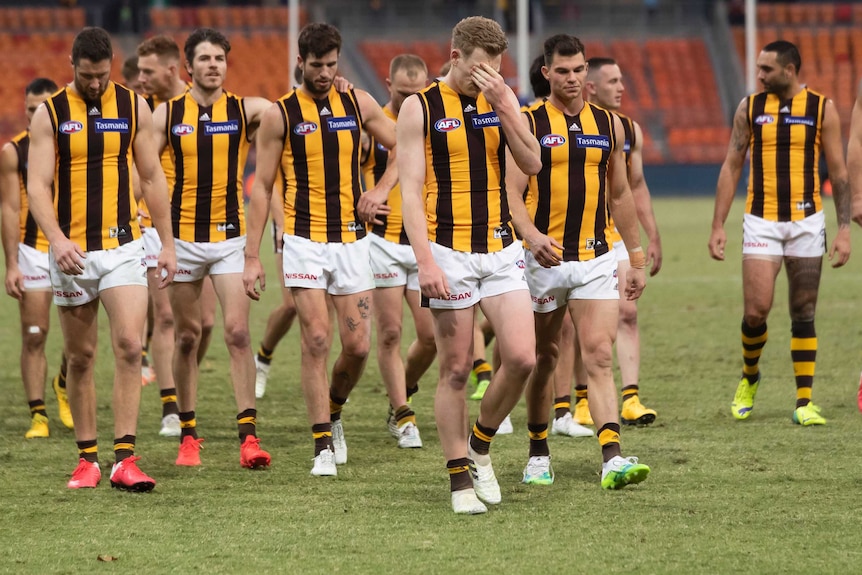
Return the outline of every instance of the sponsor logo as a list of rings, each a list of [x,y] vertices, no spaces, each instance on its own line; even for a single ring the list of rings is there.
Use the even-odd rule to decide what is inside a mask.
[[[383,280],[386,279],[395,279],[399,277],[399,273],[395,272],[390,272],[386,273],[375,273],[374,275],[375,279]]]
[[[784,116],[782,119],[784,125],[803,125],[812,127],[816,125],[816,121],[815,118],[806,116]]]
[[[386,147],[379,143],[376,143],[376,146],[378,150],[383,152],[387,152],[389,151]]]
[[[90,116],[96,116],[100,115],[100,113],[99,109],[95,106],[93,106],[88,112],[89,117]]]
[[[617,278],[618,274],[618,270],[616,269],[613,270],[613,274],[612,276],[613,278]]]
[[[435,122],[434,127],[438,132],[443,132],[443,133],[452,131],[461,127],[462,124],[460,119],[455,118],[443,118]]]
[[[294,134],[302,136],[308,135],[313,133],[317,131],[318,127],[316,123],[312,122],[303,122],[296,125],[293,129]]]
[[[526,267],[525,262],[523,259],[518,259],[515,264],[518,268],[523,270]]]
[[[786,105],[779,110],[779,113],[790,113],[790,110],[788,106]]]
[[[776,120],[772,115],[767,114],[763,114],[758,116],[754,119],[754,123],[758,125],[762,125],[771,124]]]
[[[813,203],[809,201],[801,201],[796,203],[796,209],[799,210],[813,209]]]
[[[468,104],[463,110],[463,112],[467,113],[474,112],[476,111],[476,107],[474,105],[470,104]]]
[[[95,133],[128,133],[130,125],[128,119],[124,118],[115,118],[109,119],[103,118],[94,120]]]
[[[747,248],[768,248],[769,244],[766,242],[751,241],[748,241],[744,242],[743,246]]]
[[[539,304],[547,304],[555,301],[555,296],[552,295],[547,297],[540,297],[532,296],[531,294],[531,298],[534,303]]]
[[[601,242],[598,242],[593,238],[587,238],[585,241],[585,249],[590,250],[594,250],[598,244],[599,246]]]
[[[355,232],[364,229],[364,226],[362,222],[348,222],[347,227],[347,231],[350,232]]]
[[[191,270],[180,268],[179,268],[175,271],[176,275],[191,275]]]
[[[200,121],[207,121],[207,122],[211,120],[210,116],[205,112],[199,118]]]
[[[65,122],[60,125],[59,130],[62,133],[67,135],[79,132],[83,130],[83,124],[80,122],[71,120]]]
[[[237,229],[236,225],[232,223],[217,223],[216,228],[218,232],[232,231]]]
[[[631,143],[629,140],[625,140],[624,143],[623,150],[625,153],[629,153],[631,150]]]
[[[313,280],[317,281],[318,276],[313,274],[303,273],[289,272],[284,274],[285,279]]]
[[[499,118],[495,112],[489,112],[484,114],[475,115],[471,117],[473,128],[478,129],[500,127],[500,122]]]
[[[359,126],[355,116],[345,116],[341,117],[332,117],[326,119],[327,127],[329,131],[358,130]]]
[[[463,292],[465,293],[451,294],[447,297],[441,298],[440,299],[451,301],[464,300],[472,298],[472,292]]]
[[[213,122],[204,125],[204,135],[234,134],[238,134],[240,130],[239,120],[230,120],[225,122]]]
[[[494,231],[494,239],[498,239],[508,237],[510,236],[510,230],[506,227],[497,227]]]
[[[47,274],[37,275],[36,276],[24,274],[23,277],[25,281],[39,281],[43,280],[48,279],[49,276]]]
[[[608,151],[610,150],[610,141],[608,136],[602,135],[576,135],[576,144],[578,148],[595,148]]]
[[[320,116],[331,115],[331,111],[325,106],[320,110],[319,114]]]
[[[110,238],[117,238],[126,236],[130,232],[124,227],[109,227],[108,232]]]
[[[580,127],[578,126],[576,122],[573,122],[569,127],[569,131],[582,131]]]
[[[80,297],[84,295],[84,291],[72,291],[54,290],[54,296],[62,298],[73,298]]]
[[[178,124],[171,127],[171,133],[175,136],[181,136],[193,134],[195,130],[194,126],[187,124]]]
[[[541,146],[548,148],[552,148],[561,146],[565,144],[567,140],[564,136],[555,134],[549,134],[542,137],[540,141]]]
[[[150,254],[145,256],[145,260],[152,261],[156,261],[158,260],[158,256],[155,254]]]

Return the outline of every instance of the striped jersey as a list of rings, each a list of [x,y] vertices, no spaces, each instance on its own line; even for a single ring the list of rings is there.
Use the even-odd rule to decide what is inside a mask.
[[[169,101],[165,128],[175,173],[170,191],[172,224],[174,237],[185,241],[196,242],[217,242],[245,235],[245,223],[243,199],[243,174],[250,144],[247,137],[247,122],[242,98],[225,91],[214,103],[208,106],[200,106],[189,91]]]
[[[14,137],[11,142],[17,153],[17,167],[20,191],[19,227],[20,231],[19,242],[45,253],[48,253],[49,242],[38,226],[29,210],[29,204],[26,191],[27,179],[27,166],[30,137],[29,131],[25,130]]]
[[[409,240],[403,226],[401,193],[400,186],[396,184],[389,193],[386,204],[391,208],[390,214],[377,216],[384,223],[370,225],[371,232],[391,242],[403,245],[409,245]],[[366,190],[373,188],[379,181],[386,169],[390,151],[369,135],[369,148],[366,156],[362,164],[362,171]],[[387,107],[383,107],[384,112],[393,122],[397,120],[396,115]]]
[[[475,98],[458,93],[445,83],[438,81],[418,93],[424,116],[426,171],[424,198],[429,240],[456,251],[478,253],[491,253],[499,251],[512,244],[514,240],[505,188],[505,137],[497,115],[482,95]]]
[[[615,133],[612,113],[586,102],[579,114],[572,116],[566,114],[547,101],[544,105],[530,109],[527,113],[531,129],[541,145],[542,168],[539,174],[530,177],[527,206],[535,225],[539,231],[553,238],[563,246],[563,261],[583,261],[593,259],[613,249],[606,235],[607,221],[607,202],[606,195],[608,163],[615,146]]]
[[[366,227],[357,217],[356,208],[362,192],[360,162],[361,143],[360,136],[362,121],[359,105],[354,92],[339,93],[333,87],[325,97],[316,99],[302,89],[294,89],[277,101],[285,127],[281,166],[283,174],[284,228],[286,234],[298,236],[317,242],[351,243],[366,236]]]
[[[746,212],[770,221],[797,221],[821,211],[819,167],[821,151],[821,133],[826,97],[805,88],[788,100],[780,100],[776,95],[764,92],[749,96],[747,104],[750,133],[750,168]]]
[[[627,178],[631,184],[631,157],[636,144],[636,133],[634,127],[634,122],[630,117],[614,111],[615,115],[620,118],[622,123],[625,137],[624,146],[624,151],[625,157]],[[608,241],[612,244],[622,240],[622,238],[617,229],[611,215],[609,205],[607,209],[608,229]]]
[[[136,216],[137,209],[132,187],[133,154],[132,149],[138,121],[138,99],[135,93],[120,85],[109,82],[105,92],[98,101],[87,101],[68,86],[56,93],[45,102],[54,129],[56,148],[56,159],[54,179],[54,205],[59,225],[64,234],[84,251],[111,249],[140,238],[140,230]]]

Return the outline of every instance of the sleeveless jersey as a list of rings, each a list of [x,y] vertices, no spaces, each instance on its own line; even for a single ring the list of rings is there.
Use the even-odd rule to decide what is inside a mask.
[[[48,253],[49,242],[38,226],[29,210],[29,204],[26,191],[27,179],[27,166],[30,137],[29,132],[25,130],[17,135],[11,140],[11,144],[15,147],[18,163],[17,167],[20,190],[20,200],[19,221],[20,237],[19,242],[45,253]]]
[[[56,163],[54,179],[54,203],[59,225],[64,234],[84,251],[111,249],[140,238],[140,230],[136,216],[137,209],[132,187],[133,152],[132,148],[138,121],[138,95],[122,86],[109,81],[107,89],[98,102],[86,101],[68,85],[46,101],[56,140]]]
[[[391,242],[403,245],[409,245],[409,241],[403,225],[400,186],[396,184],[389,193],[386,204],[391,208],[390,214],[377,216],[384,223],[370,225],[371,232]],[[389,151],[373,138],[369,136],[369,147],[367,156],[362,164],[362,169],[366,190],[373,188],[379,181],[385,171],[389,155]],[[383,107],[384,112],[393,122],[398,119],[388,107]]]
[[[174,237],[185,241],[196,242],[217,242],[245,235],[245,223],[243,199],[243,173],[248,153],[247,122],[242,98],[225,91],[211,106],[200,106],[188,91],[168,102],[166,131],[171,158],[175,169],[174,181],[171,190],[171,212]]]
[[[505,188],[505,137],[497,115],[481,94],[476,98],[460,94],[443,82],[435,82],[418,93],[424,117],[426,172],[424,197],[428,234],[431,241],[457,251],[477,253],[491,253],[499,251],[512,244],[514,240]]]
[[[360,164],[361,141],[360,132],[362,121],[359,107],[354,91],[339,94],[333,87],[325,98],[315,99],[302,89],[294,89],[277,101],[286,127],[281,161],[285,215],[284,226],[285,233],[318,242],[350,243],[366,237],[366,228],[356,215],[356,207],[362,192]]]
[[[625,136],[624,151],[626,163],[626,172],[629,183],[631,183],[631,156],[636,144],[636,133],[634,127],[634,121],[629,117],[617,112],[613,113],[621,119]],[[608,231],[607,229],[608,241],[613,244],[623,239],[616,228],[611,215],[609,206],[608,204],[607,211]]]
[[[748,120],[751,133],[750,142],[751,165],[746,206],[747,213],[772,221],[797,221],[822,210],[820,191],[819,166],[821,151],[821,133],[826,97],[805,88],[790,99],[782,101],[773,94],[762,92],[748,97]]]
[[[570,117],[547,101],[544,105],[531,109],[527,113],[531,129],[541,144],[542,168],[538,175],[530,177],[527,207],[538,230],[553,238],[563,246],[563,261],[586,261],[605,254],[613,248],[606,236],[607,220],[606,194],[608,162],[614,149],[615,137],[612,113],[586,102],[578,115]]]
[[[174,182],[174,168],[170,153],[170,149],[167,145],[161,154],[160,162],[167,181],[168,190],[172,189]],[[152,227],[152,221],[149,215],[149,211],[142,197],[138,204],[139,209],[141,213],[140,218],[141,225],[147,227]],[[152,112],[164,101],[157,98],[153,95],[145,98]]]

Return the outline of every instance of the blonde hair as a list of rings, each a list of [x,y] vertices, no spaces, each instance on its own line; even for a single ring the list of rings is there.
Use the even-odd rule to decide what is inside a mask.
[[[451,48],[461,51],[464,57],[469,57],[476,48],[480,48],[492,57],[500,55],[508,49],[508,41],[501,27],[496,21],[480,16],[473,16],[461,20],[453,29]]]

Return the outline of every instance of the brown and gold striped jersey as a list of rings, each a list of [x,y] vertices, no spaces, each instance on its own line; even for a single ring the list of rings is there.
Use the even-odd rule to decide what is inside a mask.
[[[402,209],[400,186],[396,184],[389,193],[386,204],[391,208],[390,214],[377,216],[384,223],[370,225],[371,232],[391,242],[403,245],[409,245],[409,240],[403,226]],[[369,135],[369,148],[362,164],[362,171],[366,190],[373,188],[379,181],[386,169],[390,151]],[[393,122],[397,120],[396,115],[387,107],[383,107],[384,112]]]
[[[586,102],[579,115],[569,116],[548,102],[543,105],[527,111],[531,129],[541,144],[542,170],[535,176],[531,176],[527,202],[527,207],[538,230],[553,238],[563,246],[563,261],[580,261],[589,260],[607,253],[612,247],[606,236],[607,220],[606,188],[608,163],[615,146],[615,133],[612,113]]]
[[[217,242],[245,235],[245,222],[243,200],[243,173],[248,153],[247,122],[242,98],[226,91],[211,106],[200,106],[189,92],[168,101],[166,131],[171,157],[175,169],[173,185],[170,190],[173,233],[175,238],[192,242]]]
[[[281,165],[283,176],[285,219],[285,233],[320,242],[351,243],[366,236],[365,226],[357,217],[356,206],[362,192],[360,162],[362,117],[354,91],[339,93],[333,87],[325,98],[315,99],[302,89],[295,89],[277,101],[286,127]]]
[[[502,250],[514,241],[504,179],[505,163],[505,137],[497,115],[482,95],[476,98],[460,94],[443,82],[437,81],[418,93],[424,116],[425,152],[426,159],[425,206],[429,240],[457,251],[479,253],[492,253]]]
[[[625,157],[627,178],[631,184],[631,156],[636,144],[636,134],[634,126],[634,122],[630,117],[614,111],[615,115],[620,118],[623,127],[625,139],[624,142],[624,151]],[[607,232],[608,240],[612,245],[622,239],[621,236],[616,228],[608,204],[607,211],[608,228]],[[608,186],[612,185],[612,181],[608,181]]]
[[[172,190],[174,183],[174,167],[169,147],[166,146],[161,155],[160,162],[167,181],[168,190]],[[146,206],[143,197],[138,204],[139,209],[141,213],[140,218],[141,225],[147,227],[152,227],[152,221],[149,215],[149,211]],[[153,95],[149,95],[145,98],[152,112],[161,104],[165,102]]]
[[[136,217],[137,210],[132,187],[133,152],[132,147],[138,123],[138,99],[135,93],[120,85],[111,82],[98,102],[87,101],[68,86],[58,92],[46,101],[56,140],[56,165],[54,179],[54,203],[59,225],[64,234],[84,251],[111,249],[140,238],[140,230]]]
[[[27,179],[27,166],[30,137],[29,131],[25,130],[14,137],[11,142],[17,153],[17,167],[20,190],[20,202],[19,219],[20,237],[19,242],[45,253],[48,253],[49,242],[38,226],[29,210],[29,204],[26,191]]]
[[[773,94],[762,92],[748,97],[748,118],[750,130],[750,170],[746,208],[747,213],[772,221],[793,221],[800,220],[822,210],[820,191],[819,166],[821,151],[821,133],[826,97],[805,88],[790,99],[783,101]]]

